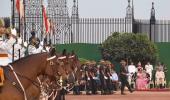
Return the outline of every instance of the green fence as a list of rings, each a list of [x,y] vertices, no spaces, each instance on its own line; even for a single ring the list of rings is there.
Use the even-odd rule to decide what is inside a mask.
[[[56,47],[59,52],[61,52],[63,49],[67,49],[68,52],[72,52],[70,51],[74,50],[80,59],[81,58],[92,60],[99,61],[101,58],[101,54],[99,48],[100,45],[96,44],[65,44],[61,45],[57,45]],[[170,47],[170,43],[156,43],[157,47],[158,45],[159,53],[160,61],[164,63],[166,64],[164,65],[166,65],[168,69],[170,69]],[[170,80],[170,70],[168,71],[167,76],[168,76],[167,79],[169,82]]]

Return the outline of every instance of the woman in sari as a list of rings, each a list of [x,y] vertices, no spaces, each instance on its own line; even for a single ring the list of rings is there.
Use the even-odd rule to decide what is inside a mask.
[[[137,90],[143,90],[147,89],[147,83],[148,81],[146,73],[144,72],[142,68],[138,68],[138,70],[136,82],[136,86]]]

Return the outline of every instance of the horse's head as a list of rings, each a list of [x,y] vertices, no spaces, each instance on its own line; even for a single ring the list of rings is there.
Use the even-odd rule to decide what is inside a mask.
[[[61,56],[59,57],[58,57],[57,61],[62,67],[67,74],[72,73],[73,70],[71,68],[71,64],[70,64],[68,56]]]
[[[81,64],[79,60],[76,55],[72,55],[67,57],[67,63],[66,66],[65,66],[67,69],[66,70],[68,72],[68,76],[74,74],[74,76],[76,78],[76,80],[78,79],[78,81],[82,75],[82,72],[81,72]],[[70,79],[67,79],[70,80]],[[69,77],[68,77],[69,78]]]
[[[81,64],[77,56],[75,55],[73,55],[69,57],[70,62],[72,70],[73,70],[76,72],[79,68],[80,70]]]
[[[56,57],[56,55],[55,48],[54,48],[50,50],[49,54],[49,58],[47,60],[47,66],[45,71],[45,75],[46,74],[52,78],[53,79],[58,80],[61,78],[59,77],[66,78],[67,77],[66,74],[65,70],[62,68],[61,64],[57,62],[58,57]]]

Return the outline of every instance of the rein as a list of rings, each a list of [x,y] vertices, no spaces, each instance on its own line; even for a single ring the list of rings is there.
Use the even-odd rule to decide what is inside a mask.
[[[24,95],[24,100],[27,100],[27,98],[25,90],[22,84],[15,71],[14,72],[14,68],[10,65],[8,65],[13,73],[18,82],[20,86],[23,91]]]

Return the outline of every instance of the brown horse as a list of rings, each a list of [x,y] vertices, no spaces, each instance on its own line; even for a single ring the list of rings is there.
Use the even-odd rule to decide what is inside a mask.
[[[14,71],[8,66],[3,67],[4,69],[5,75],[6,81],[5,79],[4,85],[1,89],[0,98],[0,100],[24,100],[24,93],[21,88],[21,87],[15,77],[13,72],[17,72],[16,73],[24,89],[27,90],[27,88],[31,86],[35,81],[37,77],[38,76],[42,74],[46,74],[51,76],[52,74],[50,73],[51,65],[52,61],[53,63],[53,59],[47,59],[51,56],[47,53],[43,53],[39,54],[31,55],[30,56],[23,58],[20,60],[16,61],[10,65],[13,67]]]
[[[70,56],[69,59],[69,61],[71,65],[72,70],[74,73],[77,80],[80,80],[81,78],[82,73],[81,70],[81,64],[77,56]]]
[[[67,76],[66,72],[63,66],[63,63],[60,61],[58,61],[58,57],[57,57],[53,60],[55,60],[53,64],[51,65],[51,69],[47,70],[49,71],[47,72],[52,74],[49,76],[56,76],[52,78],[55,78],[55,80],[52,80],[54,84],[52,85],[53,89],[56,89],[57,90],[61,88],[62,87],[55,83],[58,83],[61,76],[62,76],[63,80],[66,80]],[[29,100],[37,100],[38,97],[39,99],[40,93],[40,88],[35,85],[31,85],[26,91],[28,96],[30,96]],[[46,77],[40,76],[41,82],[44,82],[44,79],[48,78]],[[35,81],[38,82],[38,80]]]
[[[72,87],[73,84],[74,86],[75,81],[79,80],[81,78],[81,74],[82,74],[80,70],[80,66],[81,66],[80,62],[76,56],[75,55],[73,56],[68,56],[63,59],[58,60],[61,62],[62,62],[63,67],[67,73],[67,80],[66,78],[67,84],[68,84]]]
[[[66,80],[67,78],[67,76],[65,68],[63,66],[63,62],[59,61],[58,62],[58,57],[57,57],[53,60],[55,60],[53,64],[51,65],[51,69],[46,70],[49,72],[47,73],[51,73],[50,77],[51,75],[53,79],[54,80],[52,80],[54,84],[52,84],[53,89],[56,89],[57,90],[61,88],[61,85],[60,87],[59,82],[61,76],[63,80]],[[27,94],[32,97],[28,98],[31,100],[37,100],[38,97],[39,99],[40,92],[40,88],[35,85],[31,85],[27,90]],[[41,82],[44,82],[44,79],[48,78],[46,77],[40,76]],[[35,81],[38,82],[38,80]],[[56,84],[57,82],[58,84]]]

